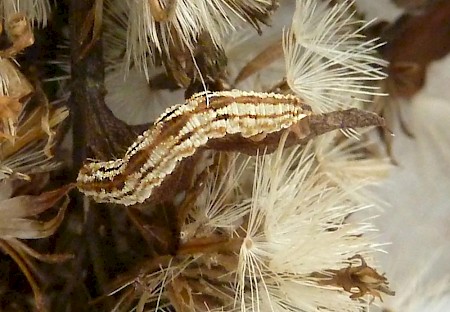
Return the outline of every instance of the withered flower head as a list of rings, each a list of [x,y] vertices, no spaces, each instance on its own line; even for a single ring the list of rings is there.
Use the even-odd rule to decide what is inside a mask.
[[[229,31],[238,28],[243,21],[249,23],[259,30],[259,24],[267,22],[268,15],[277,7],[276,2],[272,0],[250,0],[246,1],[224,0],[201,0],[197,1],[175,0],[160,1],[156,0],[121,1],[110,0],[107,4],[119,16],[128,16],[127,45],[126,59],[130,63],[134,63],[145,72],[147,71],[148,59],[150,55],[150,64],[153,64],[157,55],[168,57],[181,51],[189,52],[194,50],[199,38],[203,34],[207,34],[216,46],[221,46],[223,38]]]

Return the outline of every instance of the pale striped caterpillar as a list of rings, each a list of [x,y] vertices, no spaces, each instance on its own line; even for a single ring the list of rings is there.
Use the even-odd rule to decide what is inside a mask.
[[[99,202],[106,202],[130,205],[143,202],[152,195],[154,188],[160,185],[166,177],[172,173],[180,161],[194,154],[198,148],[203,146],[211,139],[224,137],[229,134],[239,134],[245,138],[278,131],[288,128],[303,118],[311,114],[309,107],[305,106],[298,97],[273,93],[262,93],[235,91],[196,93],[182,105],[176,105],[167,109],[155,123],[153,127],[142,134],[137,139],[129,148],[123,158],[105,162],[94,162],[86,164],[80,171],[77,181],[78,188],[84,193]]]
[[[104,162],[93,162],[85,164],[78,174],[77,183],[79,190],[96,201],[129,205],[143,202],[152,196],[155,191],[174,171],[181,162],[194,154],[201,148],[225,149],[245,152],[251,154],[256,152],[258,145],[263,147],[278,142],[279,133],[288,128],[293,132],[294,142],[311,135],[307,117],[320,119],[322,115],[313,115],[309,106],[296,96],[272,93],[262,93],[233,90],[234,91],[205,92],[196,94],[187,100],[185,104],[172,106],[154,123],[153,127],[141,134],[128,149],[123,158]],[[314,136],[338,128],[347,128],[342,124],[343,116],[333,119],[323,114],[326,123],[332,123],[331,127],[322,126],[323,122],[319,120],[320,125]],[[370,117],[359,126],[379,125],[378,118],[375,122]],[[358,124],[351,113],[347,119],[353,124]]]

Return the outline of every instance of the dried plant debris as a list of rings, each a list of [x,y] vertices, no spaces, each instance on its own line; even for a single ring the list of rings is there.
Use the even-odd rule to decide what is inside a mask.
[[[18,177],[29,179],[29,174],[52,171],[58,167],[58,162],[53,159],[54,154],[53,147],[56,141],[55,132],[68,115],[68,110],[64,107],[44,107],[40,106],[33,110],[28,111],[21,116],[16,132],[14,142],[4,139],[0,141],[0,166],[1,178],[5,178],[12,175]]]
[[[42,194],[38,196],[18,196],[8,199],[2,201],[0,210],[2,223],[0,231],[0,238],[5,239],[15,238],[22,239],[34,239],[48,236],[53,234],[62,220],[67,202],[67,198],[64,204],[55,218],[47,222],[42,222],[31,219],[24,219],[24,217],[32,217],[42,213],[55,205],[60,199],[66,195],[73,185],[69,185],[60,189]]]
[[[372,302],[377,296],[382,302],[381,292],[392,296],[396,294],[388,288],[388,283],[387,279],[384,275],[380,275],[377,271],[369,266],[361,255],[355,255],[348,260],[358,259],[361,261],[361,265],[354,267],[350,263],[349,267],[338,270],[329,269],[324,271],[326,273],[313,273],[312,276],[319,278],[318,285],[332,285],[337,287],[341,287],[347,292],[351,293],[350,298],[355,299],[361,298],[367,294],[373,295]],[[355,288],[359,290],[356,293],[351,290]]]
[[[385,30],[382,37],[387,41],[386,45],[382,48],[382,54],[389,62],[389,79],[387,79],[389,93],[395,97],[410,98],[422,88],[426,78],[426,70],[428,66],[432,61],[440,59],[449,53],[450,49],[450,40],[448,35],[450,28],[448,21],[450,17],[450,3],[447,1],[437,1],[437,2],[418,14],[407,14],[403,16],[396,22]]]
[[[2,127],[0,133],[0,169],[2,178],[13,175],[17,177],[28,178],[28,174],[51,171],[56,168],[56,163],[52,159],[54,155],[52,149],[56,139],[56,130],[68,115],[68,110],[64,107],[51,106],[40,88],[36,90],[27,79],[9,59],[0,59],[0,72],[2,91],[0,98]],[[27,110],[25,107],[30,101],[34,101]]]
[[[69,185],[58,188],[62,183],[52,179],[51,175],[60,167],[61,161],[54,156],[61,139],[61,125],[68,115],[67,107],[50,105],[39,80],[42,75],[35,71],[42,59],[30,58],[31,62],[23,66],[22,61],[35,41],[35,29],[31,26],[37,22],[40,26],[46,23],[49,4],[47,0],[19,1],[5,0],[0,5],[0,15],[2,16],[0,52],[0,179],[2,183],[0,189],[1,198],[0,203],[0,247],[6,264],[9,258],[16,263],[18,267],[12,266],[7,272],[2,265],[1,295],[2,299],[0,306],[2,310],[7,309],[20,310],[19,306],[23,305],[38,311],[48,311],[48,300],[41,286],[41,269],[34,260],[50,263],[59,263],[70,258],[68,254],[55,254],[48,248],[38,252],[34,248],[36,242],[53,235],[63,221],[69,201],[68,192],[74,185]],[[34,295],[34,302],[25,289],[21,289],[21,298],[16,303],[12,296],[14,284],[7,276],[17,276],[17,270],[21,271],[31,287]],[[22,240],[33,240],[28,247]],[[44,192],[53,186],[54,191]]]

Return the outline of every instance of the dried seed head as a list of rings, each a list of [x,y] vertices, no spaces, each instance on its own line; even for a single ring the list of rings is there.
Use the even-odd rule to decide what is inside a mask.
[[[312,107],[314,111],[323,112],[343,108],[347,108],[354,103],[355,98],[361,101],[371,101],[367,98],[372,95],[379,95],[378,88],[367,84],[386,78],[382,68],[388,63],[376,57],[376,49],[381,45],[376,39],[367,41],[364,40],[363,30],[368,24],[355,18],[351,10],[353,1],[344,1],[331,7],[324,3],[318,3],[314,0],[298,1],[291,29],[284,35],[283,42],[286,62],[287,82],[292,90],[304,99],[306,103]]]
[[[207,0],[194,1],[176,0],[168,0],[164,2],[153,0],[128,1],[126,5],[121,5],[112,0],[108,6],[113,10],[119,10],[114,14],[128,16],[129,25],[127,31],[127,48],[126,57],[128,64],[134,63],[145,72],[147,72],[148,56],[152,57],[149,63],[153,64],[157,55],[170,55],[170,50],[187,52],[195,50],[198,38],[203,33],[209,34],[215,46],[221,46],[223,38],[230,30],[235,30],[244,20],[259,30],[259,24],[267,21],[269,15],[277,6],[275,0],[251,0],[247,1]]]
[[[186,214],[184,209],[180,230],[183,236],[175,256],[161,256],[142,268],[146,273],[128,281],[121,302],[128,302],[139,299],[136,309],[140,311],[167,307],[203,310],[206,305],[209,311],[247,311],[292,310],[315,311],[320,308],[329,311],[343,311],[356,312],[366,305],[362,300],[352,300],[347,292],[347,277],[353,278],[349,282],[362,288],[364,299],[371,300],[367,295],[376,295],[379,291],[389,293],[386,278],[367,265],[352,267],[353,271],[345,275],[349,263],[348,259],[356,254],[371,255],[375,249],[365,234],[372,230],[368,223],[353,223],[347,219],[347,215],[368,207],[354,203],[345,191],[331,182],[318,169],[311,143],[304,148],[285,149],[283,142],[273,154],[251,157],[237,153],[213,157],[216,161],[213,166],[217,170],[206,171],[206,180],[195,188],[195,192],[199,192]],[[338,282],[320,284],[320,280],[330,280],[331,272],[328,268],[341,267]],[[329,272],[328,276],[318,275],[314,272]]]

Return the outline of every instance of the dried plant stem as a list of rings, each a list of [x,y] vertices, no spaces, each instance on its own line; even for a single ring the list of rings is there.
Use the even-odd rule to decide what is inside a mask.
[[[101,242],[98,236],[97,231],[99,224],[99,217],[98,209],[97,204],[93,203],[88,207],[90,208],[87,214],[87,220],[85,226],[85,234],[88,238],[86,242],[90,260],[92,264],[95,277],[98,287],[101,292],[106,292],[106,285],[109,279],[108,278],[107,271],[105,267],[105,260],[101,248]],[[105,305],[112,304],[111,302],[107,301]]]
[[[243,67],[236,78],[234,83],[236,84],[246,79],[257,72],[263,69],[275,61],[283,56],[283,48],[282,41],[281,39],[271,44],[265,49],[251,60],[248,64]]]
[[[214,168],[208,168],[202,172],[196,179],[194,184],[187,193],[186,197],[183,202],[178,209],[177,218],[177,228],[181,228],[185,222],[190,212],[194,206],[197,199],[199,197],[205,186],[205,182],[208,177],[208,175]]]
[[[71,31],[71,57],[72,79],[71,107],[74,130],[74,159],[77,165],[85,160],[87,155],[102,159],[106,159],[114,155],[120,155],[123,151],[123,147],[129,145],[136,135],[133,129],[115,117],[104,102],[105,89],[104,84],[104,65],[101,38],[93,44],[84,57],[80,58],[84,48],[82,42],[84,38],[78,37],[84,26],[84,22],[95,2],[90,0],[72,0],[71,5],[70,21]]]
[[[200,253],[205,254],[205,253],[226,252],[238,252],[242,245],[244,239],[242,238],[229,239],[228,237],[214,236],[202,238],[197,238],[193,239],[186,243],[180,246],[179,250],[177,252],[178,255],[184,255]]]
[[[87,42],[79,56],[79,60],[85,57],[85,56],[96,42],[101,38],[101,32],[103,20],[103,0],[94,0],[94,4],[88,13],[86,17],[80,37],[81,38],[80,43],[84,43],[89,36],[89,33],[92,31],[91,39]]]
[[[38,260],[43,262],[50,263],[60,263],[68,260],[73,258],[73,254],[42,254],[29,247],[24,243],[19,240],[15,239],[9,242],[16,250],[20,250],[21,249],[25,251],[25,253]]]
[[[368,111],[359,110],[355,108],[345,110],[332,112],[324,114],[310,116],[310,128],[313,136],[317,136],[337,129],[356,128],[359,128],[371,126],[376,126],[385,127],[385,123],[383,119],[376,114]]]
[[[19,267],[21,271],[25,276],[33,291],[35,300],[36,307],[38,311],[45,311],[44,297],[30,269],[22,257],[18,254],[16,250],[9,245],[5,240],[0,240],[0,249],[11,257]]]
[[[162,255],[145,261],[137,265],[124,274],[120,275],[113,281],[108,285],[108,291],[104,293],[109,294],[113,294],[124,287],[124,286],[129,285],[136,281],[140,276],[145,276],[147,273],[156,271],[158,269],[167,267],[173,259],[173,255]],[[103,296],[95,300],[95,301],[102,300]]]
[[[130,142],[135,136],[134,131],[124,123],[117,119],[107,107],[104,101],[105,90],[104,83],[104,69],[102,45],[101,37],[90,42],[80,37],[86,27],[85,22],[97,2],[89,0],[71,0],[69,17],[71,46],[71,69],[72,83],[70,104],[74,139],[73,144],[74,178],[78,169],[88,156],[105,159],[122,153],[123,146],[128,146]],[[98,237],[96,222],[100,217],[98,209],[88,209],[80,195],[75,195],[71,204],[77,206],[80,211],[89,211],[84,231],[85,237],[89,237],[86,247],[94,269],[97,285],[93,285],[92,289],[98,288],[98,292],[104,292],[107,280],[107,276],[103,264],[104,259],[101,255],[101,244],[92,238]],[[86,49],[85,42],[89,42],[89,49]],[[77,257],[76,261],[80,262],[84,260]],[[84,254],[80,249],[79,254]]]

